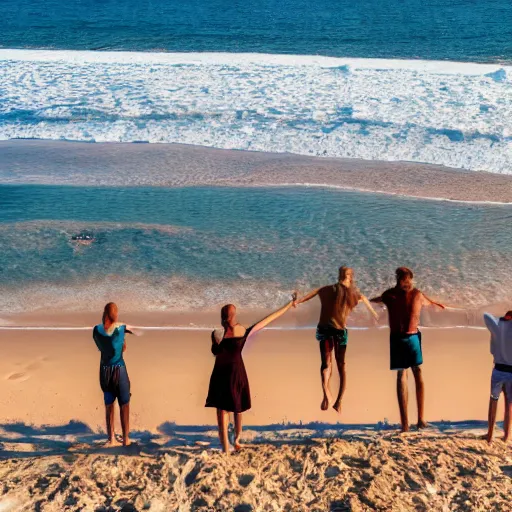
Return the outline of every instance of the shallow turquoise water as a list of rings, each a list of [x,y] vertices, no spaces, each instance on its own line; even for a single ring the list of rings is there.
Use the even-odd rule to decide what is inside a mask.
[[[334,281],[338,265],[347,264],[355,268],[358,282],[363,291],[370,295],[391,284],[394,269],[400,265],[409,265],[416,271],[419,285],[429,292],[458,305],[482,305],[510,298],[509,269],[512,263],[512,238],[507,235],[512,217],[512,208],[427,201],[323,189],[269,188],[90,188],[26,185],[0,185],[0,284],[5,292],[1,302],[4,311],[18,310],[23,302],[39,308],[52,297],[66,295],[69,307],[87,307],[91,301],[124,295],[138,308],[210,307],[230,299],[246,305],[269,307],[279,302],[293,288],[304,289]],[[72,243],[71,236],[89,230],[96,239],[89,247]]]

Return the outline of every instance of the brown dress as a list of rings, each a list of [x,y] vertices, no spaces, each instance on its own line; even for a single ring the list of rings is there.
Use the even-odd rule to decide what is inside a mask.
[[[221,342],[217,343],[212,332],[212,352],[216,357],[214,368],[210,380],[208,395],[206,401],[206,407],[211,407],[231,412],[240,413],[245,411],[251,408],[251,401],[249,384],[242,356],[242,351],[252,327],[249,327],[246,331],[243,337],[223,338]]]

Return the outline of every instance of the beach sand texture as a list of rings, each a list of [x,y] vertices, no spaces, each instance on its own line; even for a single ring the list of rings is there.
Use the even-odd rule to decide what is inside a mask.
[[[21,457],[0,462],[0,475],[3,485],[0,507],[2,511],[27,510],[55,511],[70,510],[113,511],[190,511],[194,510],[225,511],[383,511],[467,511],[510,510],[512,463],[509,450],[500,442],[489,448],[469,433],[415,433],[403,436],[393,433],[367,434],[356,432],[338,439],[301,442],[269,441],[245,448],[243,452],[227,458],[218,452],[200,448],[176,448],[149,442],[126,456],[102,450],[80,449],[61,455],[33,458]]]
[[[426,413],[433,426],[423,433],[397,434],[398,410],[395,397],[395,373],[388,370],[387,329],[351,330],[347,355],[348,384],[342,415],[320,411],[319,357],[313,330],[267,330],[249,342],[244,354],[253,398],[253,409],[244,415],[246,449],[227,458],[221,454],[215,424],[215,410],[203,408],[213,362],[208,331],[145,331],[141,337],[129,337],[126,359],[132,386],[131,419],[133,447],[104,449],[104,410],[98,380],[99,355],[88,331],[43,331],[1,330],[0,395],[0,479],[2,483],[1,512],[23,510],[59,511],[176,510],[354,510],[508,510],[512,471],[511,451],[498,437],[491,447],[478,437],[484,433],[491,363],[487,331],[475,329],[425,329],[424,334]],[[410,378],[410,422],[416,421],[414,394]],[[333,392],[338,382],[333,376]]]
[[[84,143],[77,142],[25,140],[0,141],[3,158],[0,167],[0,174],[3,183],[60,184],[88,186],[161,186],[165,187],[208,186],[302,186],[347,189],[424,198],[474,202],[507,203],[512,202],[512,179],[511,175],[450,168],[445,166],[403,161],[390,162],[352,158],[322,158],[283,153],[271,153],[220,149],[180,144]]]

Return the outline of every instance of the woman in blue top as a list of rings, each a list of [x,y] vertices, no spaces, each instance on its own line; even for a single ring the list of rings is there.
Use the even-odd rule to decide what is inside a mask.
[[[126,350],[125,333],[134,334],[127,326],[118,322],[118,308],[116,304],[111,302],[105,306],[103,314],[102,323],[95,326],[93,330],[93,338],[101,354],[100,367],[100,385],[104,395],[104,401],[106,409],[106,423],[108,438],[108,446],[116,443],[114,432],[114,403],[117,398],[119,404],[123,439],[123,445],[127,447],[130,443],[129,436],[129,417],[130,383],[122,353]]]

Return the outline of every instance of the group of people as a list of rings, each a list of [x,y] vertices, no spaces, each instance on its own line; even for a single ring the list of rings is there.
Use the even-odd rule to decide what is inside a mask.
[[[378,317],[371,303],[381,303],[387,307],[390,331],[390,369],[397,371],[397,392],[402,432],[409,431],[408,408],[408,370],[411,369],[415,380],[418,416],[417,427],[421,429],[427,426],[424,416],[424,385],[421,368],[423,362],[421,333],[418,329],[422,307],[431,306],[445,309],[444,305],[429,298],[413,285],[413,273],[409,268],[401,267],[396,270],[396,285],[378,296],[368,300],[355,285],[353,269],[341,266],[337,282],[314,290],[299,299],[295,292],[285,305],[248,328],[238,324],[236,307],[230,303],[221,309],[222,331],[212,331],[211,350],[216,357],[205,405],[216,409],[220,440],[224,451],[229,452],[228,428],[229,414],[233,412],[235,429],[234,444],[235,451],[241,449],[242,413],[251,408],[250,388],[242,356],[242,352],[247,340],[291,309],[318,296],[321,306],[320,317],[316,332],[321,358],[321,379],[323,394],[321,409],[326,410],[331,406],[340,414],[346,385],[345,359],[348,340],[347,319],[354,308],[362,302],[377,321]],[[114,423],[114,404],[117,398],[120,407],[123,444],[129,445],[129,416],[130,384],[123,356],[126,349],[125,334],[133,334],[135,329],[118,322],[118,308],[113,302],[105,306],[102,323],[94,327],[93,338],[101,353],[100,382],[104,397],[108,443],[115,444]],[[495,363],[491,381],[491,392],[487,441],[491,442],[496,418],[497,402],[502,391],[506,398],[506,406],[504,427],[506,440],[508,441],[512,416],[512,310],[500,319],[487,313],[484,318],[491,335],[491,349]],[[330,388],[333,351],[340,378],[339,391],[334,401]]]

